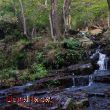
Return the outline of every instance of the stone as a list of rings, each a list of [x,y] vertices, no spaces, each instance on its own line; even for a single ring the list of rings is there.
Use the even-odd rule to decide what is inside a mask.
[[[104,74],[100,73],[99,74],[95,74],[93,79],[95,82],[108,83],[110,84],[110,73],[102,73]]]
[[[88,64],[78,64],[69,66],[66,71],[71,72],[72,72],[76,75],[88,75],[92,73],[93,73],[94,69],[93,71],[93,67],[91,63],[86,63]]]

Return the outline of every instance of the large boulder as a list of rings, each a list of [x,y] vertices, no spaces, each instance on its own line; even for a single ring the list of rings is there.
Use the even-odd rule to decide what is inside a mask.
[[[92,64],[90,63],[86,63],[88,64],[78,64],[69,66],[66,71],[68,72],[72,72],[76,75],[88,75],[92,73],[93,73],[94,69]]]

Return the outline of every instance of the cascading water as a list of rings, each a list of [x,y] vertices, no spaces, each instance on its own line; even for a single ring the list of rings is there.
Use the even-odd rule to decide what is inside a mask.
[[[73,73],[73,87],[75,87],[75,77]]]
[[[107,65],[108,59],[106,55],[99,52],[99,59],[97,63],[99,66],[99,70],[107,70]]]
[[[98,59],[97,63],[99,66],[99,70],[104,71],[102,70],[107,70],[107,68],[108,64],[107,66],[108,60],[108,56],[107,58],[106,54],[102,54],[100,51],[100,49],[95,50],[97,51],[89,58],[93,58],[96,54],[99,54],[99,61]],[[89,78],[89,85],[90,87],[93,83],[93,75],[90,75]],[[96,71],[97,71],[97,70],[96,69]],[[94,73],[95,73],[95,72],[94,71]]]
[[[89,82],[88,86],[91,86],[93,83],[93,76],[91,74],[89,77]]]
[[[106,54],[101,53],[100,46],[98,48],[95,53],[93,53],[93,55],[90,58],[91,60],[96,61],[96,60],[99,60],[96,62],[98,66],[99,65],[99,69],[94,71],[94,74],[91,74],[91,75],[90,74],[88,79],[89,79],[89,81],[87,80],[88,82],[86,83],[86,81],[85,81],[86,84],[85,85],[80,83],[81,82],[83,83],[84,81],[81,81],[81,77],[77,76],[75,77],[75,75],[73,74],[73,87],[78,87],[78,86],[85,86],[85,85],[88,84],[88,86],[90,86],[94,84],[93,79],[95,74],[97,74],[97,73],[101,73],[107,70],[107,67],[108,65],[107,64],[108,64],[108,61],[109,59]],[[84,79],[84,77],[82,77]],[[88,83],[89,82],[89,84]],[[79,85],[78,85],[79,84]]]

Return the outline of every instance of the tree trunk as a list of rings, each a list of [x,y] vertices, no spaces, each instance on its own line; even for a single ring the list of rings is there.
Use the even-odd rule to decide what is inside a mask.
[[[71,27],[71,21],[70,8],[71,0],[64,0],[63,10],[63,14],[64,26],[64,33],[68,31]]]
[[[110,12],[108,10],[108,15],[107,20],[108,28],[110,28]]]
[[[107,0],[108,6],[108,10],[109,8],[108,13],[108,28],[110,28],[110,0]]]
[[[34,35],[35,29],[35,27],[33,26],[31,34],[31,39]]]
[[[24,35],[28,36],[27,35],[27,30],[26,23],[26,19],[24,14],[24,10],[22,0],[19,0],[20,5],[21,9],[21,11],[23,22],[23,27],[24,33],[23,31]]]
[[[47,0],[45,0],[45,5],[47,8]]]
[[[59,38],[61,34],[59,28],[58,22],[57,9],[57,0],[51,0],[51,11],[49,17],[51,30],[51,35],[54,40],[54,41],[58,39],[59,39]]]

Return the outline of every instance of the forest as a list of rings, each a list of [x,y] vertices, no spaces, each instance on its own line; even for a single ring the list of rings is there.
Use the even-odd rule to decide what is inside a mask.
[[[0,0],[0,110],[110,110],[110,0]]]

